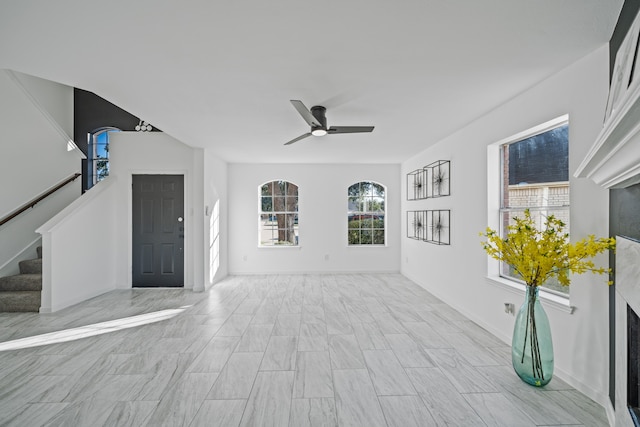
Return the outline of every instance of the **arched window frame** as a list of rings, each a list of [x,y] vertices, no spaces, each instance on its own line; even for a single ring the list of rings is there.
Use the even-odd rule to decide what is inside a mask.
[[[299,199],[299,189],[297,184],[281,179],[264,182],[258,188],[258,202],[259,206],[258,223],[258,247],[292,247],[299,246],[299,211],[298,207]]]
[[[387,188],[384,184],[374,181],[360,181],[349,186],[347,190],[347,244],[350,246],[386,246],[387,237],[386,232],[387,228],[386,211]]]
[[[87,161],[86,184],[86,188],[89,189],[109,175],[109,132],[119,132],[120,129],[113,127],[102,127],[90,132],[87,136]]]

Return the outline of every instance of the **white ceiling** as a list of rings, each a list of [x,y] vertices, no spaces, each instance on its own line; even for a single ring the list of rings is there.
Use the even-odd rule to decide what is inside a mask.
[[[305,0],[2,0],[0,7],[0,66],[88,90],[97,94],[190,145],[211,148],[227,162],[338,163],[399,163],[420,151],[609,41],[623,0],[331,0],[312,2]],[[289,99],[300,99],[308,106],[325,105],[329,125],[376,125],[373,133],[311,137],[286,147],[283,143],[310,130],[290,103]]]

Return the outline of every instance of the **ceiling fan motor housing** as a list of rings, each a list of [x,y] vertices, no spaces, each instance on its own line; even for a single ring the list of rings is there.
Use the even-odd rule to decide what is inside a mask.
[[[326,108],[322,106],[313,106],[310,110],[311,113],[316,119],[320,124],[322,126],[312,126],[311,131],[319,129],[326,130],[327,130],[326,113]]]

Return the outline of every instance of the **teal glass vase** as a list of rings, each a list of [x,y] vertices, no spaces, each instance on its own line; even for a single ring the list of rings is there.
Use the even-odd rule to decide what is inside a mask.
[[[539,300],[537,286],[526,286],[526,292],[525,299],[516,316],[512,342],[512,362],[514,370],[523,381],[534,386],[541,387],[549,383],[553,374],[554,364],[553,347],[550,327],[548,318]]]

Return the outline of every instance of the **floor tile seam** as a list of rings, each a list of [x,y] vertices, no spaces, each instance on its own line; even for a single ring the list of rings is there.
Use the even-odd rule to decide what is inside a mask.
[[[15,425],[15,419],[20,417],[22,413],[27,409],[25,408],[31,405],[35,405],[32,403],[27,403],[16,409],[12,412],[5,414],[0,415],[0,423],[4,426]],[[48,423],[57,416],[70,405],[62,403],[66,406],[58,411],[51,415],[46,421]],[[3,418],[4,415],[8,418]]]
[[[216,379],[211,385],[204,395],[204,397],[200,403],[200,404],[186,424],[188,426],[190,426],[196,418],[198,414],[203,407],[204,403],[207,399],[206,398],[209,394],[213,388],[215,383],[220,376],[218,372]],[[159,407],[161,401],[165,399],[166,393],[156,406],[156,407],[145,419],[143,425],[145,425]],[[186,381],[185,375],[187,374],[185,371],[179,381]]]
[[[429,402],[425,398],[424,393],[423,393],[418,392],[418,396],[421,400],[423,404],[427,409],[427,410],[431,415],[434,420],[437,420],[438,417],[431,412]],[[461,395],[462,398],[469,408],[471,410],[475,413],[476,416],[479,421],[482,422],[483,426],[488,427],[485,421],[484,420],[478,413],[468,402],[461,393],[457,392]],[[480,427],[482,426],[478,426],[476,427]]]
[[[390,350],[366,350],[367,351],[390,351],[393,355],[394,358],[395,356],[396,361],[405,375],[411,387],[417,395],[419,393],[418,392],[409,375],[405,368],[400,362],[396,355],[391,348]],[[364,358],[364,352],[365,350],[362,350],[363,354],[363,357],[365,361],[366,368],[369,372],[370,378],[371,376],[371,367],[370,369],[366,362],[366,358]],[[375,389],[375,383],[374,385],[374,391]],[[373,384],[373,380],[372,378],[372,382]]]
[[[338,418],[337,413],[338,409],[336,403],[336,392],[335,381],[331,364],[331,359],[329,354],[329,370],[331,377],[331,383],[332,397],[309,397],[295,398],[295,390],[296,378],[299,364],[296,362],[296,370],[294,370],[294,382],[292,387],[291,396],[290,410],[288,424],[286,425],[290,426],[291,420],[291,415],[293,407],[293,401],[296,399],[304,399],[310,401],[313,399],[332,399],[334,404],[335,418],[336,423],[338,422]],[[329,349],[325,352],[329,353]]]
[[[419,394],[417,391],[416,392],[412,394],[402,393],[382,393],[376,392],[376,395],[379,397],[407,397],[418,396]]]
[[[543,426],[545,424],[536,424],[535,420],[532,419],[525,411],[521,410],[519,406],[514,404],[513,405],[518,412],[521,417],[523,417],[531,422],[531,424],[537,427]],[[500,391],[494,392],[475,392],[459,393],[464,397],[465,395],[484,394],[495,394],[502,395],[508,401],[510,401],[508,397],[504,394],[504,390]],[[482,421],[486,423],[486,422],[482,417],[475,407],[468,402],[465,397],[465,400],[469,406],[478,416]],[[561,423],[560,424],[556,423],[551,425],[554,426],[565,425]],[[572,417],[574,417],[569,412],[565,412]],[[567,424],[570,426],[576,424]]]
[[[249,392],[249,396],[247,398],[247,403],[255,385],[255,383],[260,372],[282,372],[287,370],[262,370],[261,367],[264,361],[267,352],[268,346],[270,341],[273,336],[273,331],[276,327],[275,322],[270,334],[269,339],[265,348],[262,352],[262,356],[258,365],[258,369],[254,378],[251,388]],[[236,350],[240,344],[242,338],[241,338],[235,348],[232,354],[236,353],[235,349]],[[241,419],[244,417],[244,411],[247,405],[245,405]],[[295,379],[295,372],[294,377]],[[227,362],[228,364],[228,359]]]
[[[477,395],[492,394],[496,394],[503,395],[505,394],[501,391],[471,391],[459,392],[459,391],[457,392],[461,395]]]
[[[370,368],[366,367],[363,369],[366,369],[373,392],[380,411],[384,420],[388,427],[389,423],[389,420],[388,420],[382,405],[380,398],[381,397],[376,390],[376,388],[372,378],[371,379],[371,374],[369,369]],[[365,366],[366,364],[366,358],[365,360]]]
[[[213,399],[209,398],[205,398],[204,401],[234,401],[241,400],[248,401],[248,398],[219,398]]]

